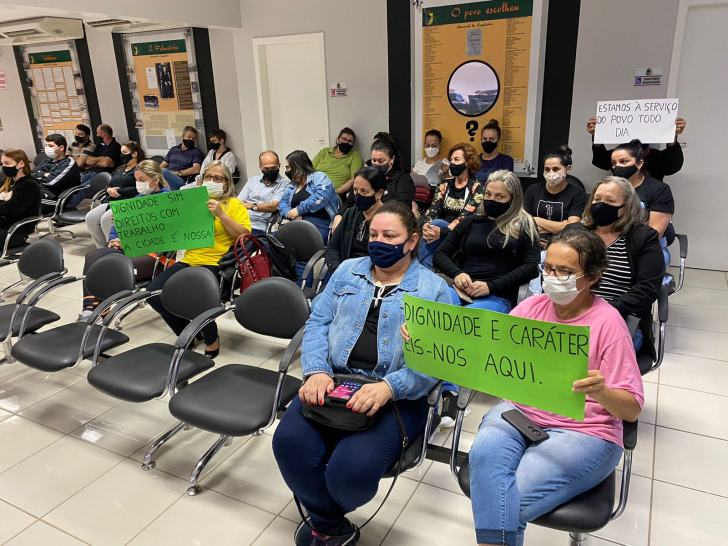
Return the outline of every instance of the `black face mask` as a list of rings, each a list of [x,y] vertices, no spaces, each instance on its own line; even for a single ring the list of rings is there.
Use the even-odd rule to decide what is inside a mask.
[[[602,227],[614,224],[619,218],[619,210],[626,205],[616,206],[601,202],[591,204],[590,212],[593,220],[596,225]]]
[[[88,137],[84,138],[77,137],[76,140],[73,145],[76,146],[80,146],[84,145],[88,142],[89,138]]]
[[[338,147],[340,152],[345,155],[349,153],[353,148],[353,144],[346,143],[341,141],[338,145]]]
[[[13,179],[18,174],[19,170],[16,166],[2,166],[2,171],[8,178]]]
[[[491,153],[497,148],[498,144],[497,142],[487,141],[485,141],[481,143],[483,149],[486,154],[490,154]]]
[[[220,142],[214,143],[210,142],[209,145],[209,149],[217,151],[220,148],[221,144]],[[187,148],[192,147],[185,144],[185,145]],[[193,145],[194,147],[194,142]]]
[[[487,199],[483,199],[482,203],[485,214],[489,217],[493,218],[497,218],[501,216],[509,210],[511,202],[503,203],[492,200]]]
[[[391,166],[388,162],[387,164],[381,165],[372,165],[375,166],[386,176],[391,167]]]
[[[182,142],[187,149],[191,149],[195,148],[195,143],[193,140],[183,139]]]
[[[95,136],[94,140],[95,144],[99,145],[103,144],[103,137],[101,136]]]
[[[291,170],[290,169],[286,169],[288,170],[285,170],[285,174],[288,179],[289,177],[289,180],[293,181],[293,174]]]
[[[638,169],[635,164],[630,166],[616,166],[611,169],[612,175],[623,178],[628,180],[632,176],[637,173]]]
[[[274,169],[270,170],[262,171],[263,179],[269,182],[274,182],[278,179],[279,173],[279,169]],[[286,173],[287,177],[290,171],[287,171]]]
[[[132,154],[123,154],[123,152],[120,156],[120,159],[121,163],[125,164],[132,160],[133,156]]]
[[[457,177],[461,175],[467,169],[467,165],[465,163],[459,164],[455,164],[451,163],[449,169],[451,174],[455,177]]]

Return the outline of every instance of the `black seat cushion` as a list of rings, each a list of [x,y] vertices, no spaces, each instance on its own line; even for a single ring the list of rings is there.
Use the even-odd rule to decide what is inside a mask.
[[[61,223],[68,224],[77,224],[84,223],[87,215],[90,209],[76,209],[72,210],[68,210],[59,215],[56,220]]]
[[[314,299],[317,295],[316,289],[313,287],[308,287],[308,286],[303,288],[303,292],[306,298],[310,300]]]
[[[171,414],[182,422],[207,431],[227,436],[244,436],[252,434],[266,425],[270,419],[275,392],[279,376],[278,372],[250,366],[234,364],[222,367],[213,371],[182,389],[170,399],[169,408]],[[282,388],[280,409],[286,406],[297,394],[302,381],[287,375]]]
[[[609,523],[614,509],[615,497],[616,471],[610,474],[605,480],[592,489],[573,498],[550,512],[539,517],[533,523],[540,526],[558,530],[576,533],[585,533],[594,532],[601,529]],[[458,474],[460,489],[470,498],[469,457],[466,457]]]
[[[417,462],[422,450],[422,445],[425,440],[425,428],[424,426],[417,436],[409,442],[405,450],[400,471],[400,473],[404,472],[412,468]],[[388,469],[384,476],[386,478],[394,477],[397,473],[397,469],[399,461],[399,456],[394,464]],[[435,413],[433,416],[433,422],[431,427],[430,434],[438,428],[441,419],[439,414]]]
[[[643,376],[649,372],[652,367],[654,362],[648,350],[639,349],[641,350],[636,354],[636,357],[641,376]]]
[[[59,320],[60,316],[50,311],[36,307],[31,313],[26,324],[25,332],[28,333],[36,331],[46,325]],[[15,305],[0,306],[0,337],[4,336],[8,329],[10,321]],[[14,324],[12,335],[17,336],[19,332],[23,317],[28,307],[27,305],[21,305]]]
[[[83,334],[87,326],[87,322],[77,322],[57,327],[31,336],[25,337],[13,346],[11,354],[18,361],[30,367],[44,371],[53,372],[62,370],[75,364],[79,351]],[[122,333],[114,330],[108,330],[101,345],[101,351],[103,352],[128,342],[129,338]],[[99,325],[94,325],[91,331],[83,353],[83,358],[89,358],[93,355],[97,338],[101,328]]]
[[[175,349],[173,345],[155,343],[126,351],[98,364],[89,371],[87,378],[89,383],[99,390],[116,398],[137,403],[148,401],[161,396],[165,387],[171,362]],[[215,361],[201,354],[186,350],[180,365],[178,379],[181,383],[213,367]]]

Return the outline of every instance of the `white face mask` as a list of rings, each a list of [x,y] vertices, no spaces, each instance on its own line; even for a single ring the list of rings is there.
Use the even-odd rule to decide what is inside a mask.
[[[544,176],[545,180],[548,185],[553,186],[560,184],[566,177],[566,171],[563,171],[555,173],[553,172],[545,173]]]
[[[52,159],[55,158],[57,150],[59,149],[46,146],[44,150],[46,156]]]
[[[568,280],[564,281],[560,280],[556,277],[551,275],[545,275],[542,284],[543,291],[553,303],[561,305],[567,305],[573,301],[586,287],[578,290],[576,286],[576,282],[580,277],[570,276]]]
[[[425,152],[428,157],[431,158],[435,157],[439,152],[440,148],[438,147],[436,148],[425,148]]]
[[[148,183],[141,182],[137,181],[136,184],[136,188],[139,194],[144,195],[148,195],[153,191],[152,188],[150,188]]]
[[[219,197],[223,195],[224,189],[224,184],[215,182],[212,180],[208,181],[203,181],[203,186],[207,188],[208,195],[213,198]]]

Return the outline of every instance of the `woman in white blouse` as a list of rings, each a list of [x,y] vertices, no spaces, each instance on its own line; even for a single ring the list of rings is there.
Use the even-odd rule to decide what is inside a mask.
[[[425,134],[424,145],[425,157],[418,159],[413,167],[412,174],[423,175],[427,177],[431,186],[436,186],[443,178],[448,169],[446,169],[444,174],[441,169],[443,157],[440,154],[442,138],[440,131],[434,129],[429,131]]]

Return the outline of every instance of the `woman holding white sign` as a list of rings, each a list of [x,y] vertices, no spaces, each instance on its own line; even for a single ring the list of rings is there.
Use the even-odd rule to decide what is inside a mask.
[[[572,391],[587,394],[584,421],[579,421],[520,404],[504,401],[492,408],[484,417],[470,451],[470,487],[477,542],[482,546],[499,545],[522,546],[526,524],[599,484],[615,470],[623,451],[622,420],[633,422],[639,417],[644,401],[643,387],[629,332],[619,313],[610,305],[589,291],[608,265],[604,242],[595,234],[587,231],[566,229],[550,240],[543,266],[544,294],[530,297],[512,311],[511,315],[548,322],[590,327],[589,362],[588,377],[574,382]],[[512,409],[548,432],[549,438],[532,444],[512,425],[501,416]],[[404,326],[401,331],[407,340],[408,335]]]

